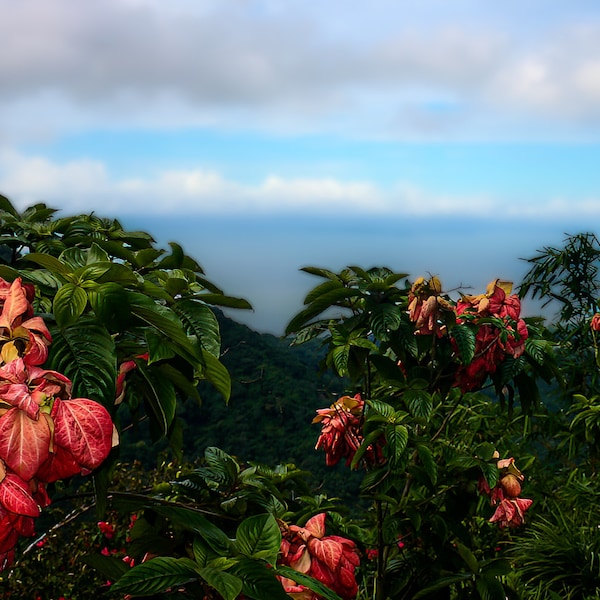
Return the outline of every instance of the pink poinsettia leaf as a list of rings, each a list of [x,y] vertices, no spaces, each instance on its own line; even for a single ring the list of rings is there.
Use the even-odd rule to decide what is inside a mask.
[[[18,475],[9,472],[0,484],[0,502],[7,510],[16,514],[32,517],[37,517],[41,513],[38,505],[31,495],[29,489],[28,484],[21,479]]]
[[[322,538],[325,533],[325,525],[326,513],[319,513],[307,521],[304,528],[310,532],[312,536],[318,538]]]
[[[343,554],[343,546],[334,540],[326,537],[322,539],[311,539],[308,544],[309,550],[312,556],[316,557],[317,559],[333,571],[337,569]]]
[[[68,451],[55,444],[53,450],[49,455],[47,459],[40,467],[35,477],[44,483],[51,483],[58,480],[67,479],[77,474],[84,474],[85,470]]]
[[[12,284],[5,299],[0,316],[0,327],[11,328],[14,322],[21,316],[27,313],[29,306],[25,293],[22,287],[20,278],[17,278]]]
[[[23,383],[9,383],[7,384],[0,384],[0,397],[3,401],[7,402],[12,406],[23,410],[30,418],[35,419],[37,418],[39,411],[39,405],[32,396],[27,385]]]
[[[12,550],[16,544],[19,538],[19,534],[17,530],[15,530],[10,521],[8,516],[7,516],[0,520],[0,570],[2,567],[2,555]]]
[[[29,481],[36,473],[41,465],[48,457],[51,440],[51,432],[47,419],[42,417],[37,419],[32,419],[23,411],[16,408],[10,408],[0,419],[0,456],[9,468],[17,474],[25,481]]]
[[[90,469],[96,468],[106,459],[113,445],[113,424],[110,415],[106,409],[98,403],[88,399],[78,398],[64,401],[56,400],[52,412],[55,425],[54,437],[55,443],[70,452],[79,464]]]
[[[10,517],[11,522],[14,529],[20,536],[27,537],[32,537],[35,533],[35,525],[34,518],[29,516],[15,514]]]

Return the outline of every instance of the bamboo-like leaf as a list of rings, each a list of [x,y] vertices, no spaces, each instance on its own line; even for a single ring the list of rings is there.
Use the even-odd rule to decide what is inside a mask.
[[[158,593],[174,586],[182,585],[198,578],[195,562],[187,558],[157,557],[135,566],[128,571],[115,583],[110,587],[114,591],[136,595],[148,595]]]

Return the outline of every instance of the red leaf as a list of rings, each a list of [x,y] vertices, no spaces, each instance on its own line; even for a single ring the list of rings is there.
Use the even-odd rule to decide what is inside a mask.
[[[93,400],[79,398],[63,401],[55,400],[52,414],[55,424],[54,439],[56,444],[69,451],[80,465],[92,469],[98,467],[108,455],[112,447],[113,425],[110,415],[103,406]]]
[[[41,465],[48,457],[51,438],[50,428],[46,419],[42,417],[35,420],[30,418],[25,412],[16,408],[10,408],[0,419],[0,456],[9,468],[20,476],[24,481],[28,481],[34,476]]]
[[[82,473],[83,469],[70,452],[55,444],[53,451],[49,454],[48,458],[41,466],[36,475],[36,478],[45,483],[50,483],[58,480],[65,479],[77,474]]]
[[[343,546],[338,542],[325,537],[324,539],[311,539],[308,544],[310,553],[333,571],[336,571],[343,554]]]
[[[322,538],[325,533],[325,525],[326,513],[319,513],[307,521],[304,528],[310,532],[312,536],[318,538]]]
[[[15,474],[7,472],[6,476],[0,484],[0,503],[8,510],[19,515],[34,517],[39,516],[40,512],[39,506],[31,496],[27,483]]]
[[[21,285],[21,281],[18,277],[12,284],[5,299],[1,314],[0,315],[0,327],[4,327],[11,328],[16,319],[27,312],[29,305]]]

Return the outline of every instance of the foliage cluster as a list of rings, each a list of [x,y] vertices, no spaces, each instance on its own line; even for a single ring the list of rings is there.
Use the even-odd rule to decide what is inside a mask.
[[[385,268],[304,269],[320,279],[287,329],[292,345],[311,348],[304,357],[318,355],[331,375],[309,399],[302,394],[302,367],[283,349],[275,351],[288,393],[278,395],[270,360],[237,351],[256,348],[258,340],[225,339],[215,306],[248,308],[247,302],[226,296],[175,243],[167,255],[146,233],[124,231],[118,222],[87,215],[56,219],[53,210],[38,204],[19,214],[4,197],[0,209],[1,277],[33,284],[35,309],[49,323],[54,341],[46,366],[67,374],[77,394],[98,401],[109,411],[123,439],[146,426],[152,440],[167,439],[175,463],[147,479],[119,461],[119,449],[93,474],[95,502],[78,478],[54,483],[48,490],[56,499],[54,512],[46,512],[48,534],[25,550],[13,571],[2,574],[6,594],[44,588],[35,574],[45,567],[60,568],[44,546],[59,545],[60,533],[94,503],[100,515],[80,527],[75,554],[85,554],[78,583],[111,597],[253,599],[404,599],[595,598],[598,594],[598,434],[600,430],[600,391],[598,387],[598,303],[600,247],[594,234],[569,235],[563,248],[543,248],[535,258],[516,296],[510,283],[496,280],[479,296],[445,292],[438,277],[413,279]],[[308,411],[321,429],[316,447],[325,452],[325,464],[356,477],[356,501],[350,510],[315,487],[301,460],[315,441],[293,439]],[[203,453],[200,462],[183,464],[183,434],[201,430],[192,402],[215,400],[201,380],[209,382],[226,400],[246,396],[253,400],[233,422],[213,403],[191,453]],[[521,298],[528,294],[548,300],[560,310],[556,322],[520,317]],[[42,598],[82,597],[84,589],[49,587]],[[294,453],[278,447],[277,428],[284,421]],[[253,440],[251,427],[266,422],[266,433]],[[251,459],[241,457],[246,432]],[[92,566],[102,576],[88,578]]]

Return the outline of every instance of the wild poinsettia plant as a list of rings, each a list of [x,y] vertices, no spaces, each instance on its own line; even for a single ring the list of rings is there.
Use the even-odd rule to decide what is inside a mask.
[[[320,338],[328,350],[325,362],[340,375],[349,379],[353,395],[343,396],[327,409],[319,409],[313,422],[322,425],[316,448],[325,451],[327,465],[333,466],[343,459],[350,467],[366,466],[360,495],[372,499],[372,527],[361,540],[371,552],[374,571],[363,584],[374,599],[410,597],[461,583],[459,588],[500,597],[498,576],[474,565],[480,560],[495,564],[501,528],[519,526],[532,501],[519,497],[522,478],[513,463],[500,465],[494,456],[495,446],[510,449],[509,433],[516,400],[525,413],[536,399],[536,377],[552,378],[551,345],[540,339],[534,321],[530,325],[521,316],[521,303],[509,283],[496,279],[479,295],[444,293],[439,277],[421,278],[410,284],[406,275],[378,267],[367,270],[352,266],[338,273],[310,267],[304,270],[325,280],[307,295],[305,308],[287,327],[297,343]],[[490,519],[474,485],[480,476],[489,488],[495,512]],[[475,575],[463,578],[457,565],[465,562]],[[482,547],[480,537],[490,537],[489,548]],[[403,576],[397,575],[401,563]],[[492,399],[494,390],[500,400]]]
[[[282,534],[280,562],[299,572],[313,577],[335,592],[344,600],[351,600],[356,597],[358,587],[355,577],[355,570],[360,563],[357,547],[353,541],[339,536],[325,536],[325,513],[320,513],[308,520],[304,527],[282,524]],[[280,577],[283,587],[289,596],[297,600],[317,600],[320,596],[305,586],[284,577]]]
[[[0,360],[0,568],[4,568],[14,557],[14,548],[20,536],[34,535],[34,519],[50,501],[45,490],[46,484],[78,474],[88,474],[105,460],[116,441],[116,435],[110,413],[98,403],[89,399],[71,397],[71,381],[60,373],[39,367],[46,360],[51,339],[50,333],[41,318],[33,316],[31,287],[23,285],[18,277],[12,284],[0,279]]]

